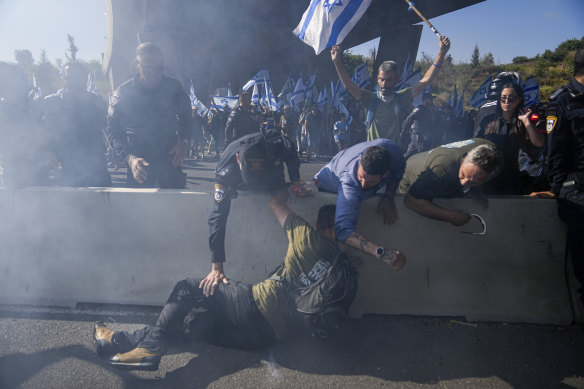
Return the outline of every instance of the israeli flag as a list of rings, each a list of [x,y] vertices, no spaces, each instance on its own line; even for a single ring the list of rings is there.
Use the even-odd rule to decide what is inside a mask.
[[[416,84],[422,79],[421,71],[419,68],[407,75],[402,82],[400,82],[394,87],[394,91],[399,91],[405,89],[409,87],[411,88],[412,87]]]
[[[278,99],[282,99],[282,97],[287,95],[290,93],[292,93],[294,88],[295,84],[292,78],[291,73],[286,80],[286,81],[281,91],[278,95]]]
[[[324,106],[327,111],[329,107],[329,103],[328,92],[326,86],[327,85],[325,85],[322,92],[323,94],[323,106]]]
[[[190,87],[190,92],[191,108],[193,109],[197,109],[197,114],[202,117],[205,117],[208,113],[208,108],[196,97],[193,85],[192,79],[191,78]]]
[[[475,108],[478,108],[484,104],[487,100],[487,98],[489,87],[492,81],[492,77],[489,76],[481,85],[475,93],[471,97],[468,104]]]
[[[352,78],[352,81],[356,84],[361,88],[365,88],[370,82],[370,79],[368,65],[367,63],[363,63],[356,68]]]
[[[339,113],[344,113],[346,116],[348,125],[349,123],[350,125],[353,119],[350,113],[343,103],[340,103],[338,109],[339,109]]]
[[[87,92],[91,93],[95,93],[97,94],[98,92],[96,88],[95,82],[94,77],[95,79],[95,70],[94,70],[88,74],[87,86],[86,88]]]
[[[36,100],[41,98],[42,96],[42,92],[40,87],[38,87],[35,75],[33,74],[32,78],[33,80],[33,91],[32,89],[33,100]]]
[[[413,87],[415,85],[422,79],[421,70],[418,68],[405,79],[405,80],[394,87],[394,91],[399,91],[404,89]]]
[[[302,41],[314,48],[316,55],[320,54],[325,48],[340,44],[357,23],[370,5],[371,0],[311,0],[309,7],[305,12],[299,24],[293,32]]]
[[[305,92],[306,98],[309,101],[313,101],[313,91],[315,84],[317,69],[313,74],[307,81],[304,85]]]
[[[254,84],[253,90],[252,93],[251,102],[255,103],[255,104],[259,105],[259,94],[257,84]]]
[[[531,76],[523,83],[522,87],[524,95],[524,105],[527,109],[532,105],[539,104],[540,100],[539,95],[539,86],[537,82],[533,76]]]
[[[264,86],[266,93],[266,106],[268,106],[271,112],[272,111],[278,111],[278,105],[270,86],[267,81],[264,81]]]
[[[219,110],[223,110],[223,107],[227,105],[231,110],[232,110],[237,107],[237,105],[239,100],[238,96],[214,96],[213,95],[212,100],[213,107]]]
[[[196,108],[195,101],[196,103],[197,98],[195,94],[192,78],[190,81],[190,93],[189,95],[191,103],[191,107],[192,109]]]
[[[267,69],[262,69],[247,82],[242,88],[246,92],[249,88],[257,83],[261,83],[265,79],[269,81],[270,81],[270,77]]]
[[[297,110],[301,102],[303,102],[305,98],[305,94],[304,87],[301,76],[297,82],[294,90],[290,99],[290,102],[293,107]]]
[[[228,83],[227,94],[228,97],[233,97],[232,89],[230,83]]]

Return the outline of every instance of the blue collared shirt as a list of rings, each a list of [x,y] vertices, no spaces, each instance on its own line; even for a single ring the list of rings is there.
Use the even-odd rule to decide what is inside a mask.
[[[374,195],[380,188],[389,183],[398,183],[402,178],[405,168],[405,162],[400,147],[389,139],[382,138],[360,143],[340,152],[325,166],[313,178],[318,181],[317,187],[321,190],[338,194],[337,199],[335,221],[335,231],[337,239],[342,242],[354,231],[359,217],[361,203]],[[376,186],[368,189],[363,189],[357,177],[357,172],[363,152],[371,146],[381,146],[389,152],[390,158],[390,167],[389,174],[383,178]]]

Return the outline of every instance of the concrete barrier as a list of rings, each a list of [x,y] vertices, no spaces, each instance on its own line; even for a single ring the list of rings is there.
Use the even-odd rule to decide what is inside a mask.
[[[176,190],[146,190],[86,188],[30,188],[0,190],[0,304],[74,305],[79,302],[162,305],[176,282],[190,276],[204,276],[210,271],[207,220],[212,204],[211,194]],[[477,221],[461,228],[422,217],[403,207],[402,197],[397,197],[399,222],[386,227],[376,213],[377,199],[371,199],[363,204],[358,229],[371,240],[402,251],[407,255],[407,264],[401,272],[395,272],[374,258],[359,254],[366,260],[361,269],[360,290],[352,310],[356,316],[367,313],[451,316],[463,316],[472,321],[501,321],[534,323],[569,324],[574,318],[564,269],[565,243],[565,227],[558,218],[555,202],[521,197],[490,199],[490,209],[484,210],[471,200],[442,200],[439,204],[481,214],[487,223],[487,235],[462,234],[462,230],[481,230]],[[241,193],[233,202],[228,227],[226,273],[228,277],[250,283],[262,280],[283,258],[287,243],[286,237],[267,207],[268,196]],[[335,201],[335,195],[319,193],[309,198],[289,200],[291,207],[313,224],[318,206]]]

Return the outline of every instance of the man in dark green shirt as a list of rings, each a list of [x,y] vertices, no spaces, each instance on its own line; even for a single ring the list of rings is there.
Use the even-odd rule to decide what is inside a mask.
[[[465,224],[470,219],[470,215],[462,211],[445,209],[432,202],[433,198],[441,198],[462,197],[470,194],[471,190],[476,190],[499,172],[502,164],[502,159],[492,142],[478,138],[473,138],[440,146],[432,150],[414,155],[407,160],[405,172],[399,186],[400,193],[406,194],[404,203],[407,207],[424,216],[431,218],[448,222],[458,226]],[[480,192],[476,193],[480,196]]]
[[[99,354],[106,356],[109,364],[126,368],[152,370],[157,369],[162,355],[168,348],[182,340],[185,336],[222,346],[247,349],[266,346],[278,339],[284,338],[299,327],[300,323],[295,315],[295,304],[286,293],[287,285],[272,277],[253,286],[234,281],[219,284],[215,294],[206,296],[199,286],[200,279],[189,278],[177,283],[158,318],[156,324],[133,332],[114,332],[100,323],[95,325],[94,336]],[[290,210],[286,202],[288,191],[284,189],[273,196],[270,202],[270,209],[287,234],[289,245],[284,262],[275,275],[291,281],[293,285],[309,285],[322,278],[339,253],[334,230],[335,205],[325,205],[319,210],[316,229]],[[382,260],[397,270],[403,266],[399,258]]]

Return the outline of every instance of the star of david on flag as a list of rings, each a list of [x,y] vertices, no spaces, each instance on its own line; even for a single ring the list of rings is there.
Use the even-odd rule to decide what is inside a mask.
[[[361,18],[371,3],[371,0],[346,0],[343,2],[340,0],[311,0],[309,7],[305,12],[299,24],[293,32],[298,38],[310,46],[314,48],[316,54],[320,54],[325,48],[340,44]]]

